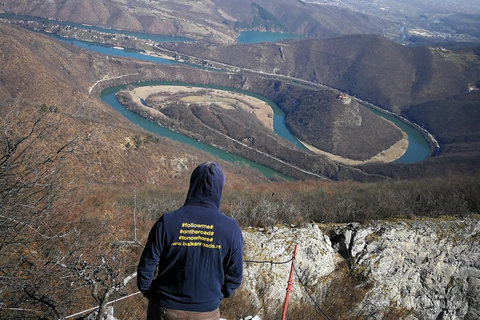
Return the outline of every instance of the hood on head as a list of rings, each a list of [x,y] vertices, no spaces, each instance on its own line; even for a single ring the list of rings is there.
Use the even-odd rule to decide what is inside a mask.
[[[194,204],[208,206],[214,206],[219,209],[223,190],[225,182],[225,177],[222,169],[216,162],[207,162],[199,165],[193,172],[190,179],[190,185],[185,203],[190,205]]]

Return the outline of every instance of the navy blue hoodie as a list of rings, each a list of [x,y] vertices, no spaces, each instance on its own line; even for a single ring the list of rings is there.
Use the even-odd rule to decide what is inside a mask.
[[[166,213],[160,217],[151,230],[137,269],[137,287],[143,292],[148,292],[149,299],[155,299],[160,306],[171,309],[202,312],[212,311],[219,307],[221,299],[230,296],[240,285],[242,280],[243,266],[242,256],[243,252],[243,241],[241,231],[235,220],[226,216],[219,211],[220,202],[225,180],[223,171],[219,165],[209,161],[198,166],[191,175],[189,191],[184,206],[174,211]],[[154,280],[155,269],[158,265],[158,274]]]

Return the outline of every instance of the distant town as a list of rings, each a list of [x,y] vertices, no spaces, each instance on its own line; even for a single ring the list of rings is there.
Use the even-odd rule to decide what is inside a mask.
[[[440,17],[457,13],[474,14],[480,14],[480,2],[476,0],[464,0],[460,1],[450,0],[438,0],[434,1],[420,0],[373,0],[375,1],[367,0],[305,0],[305,2],[337,6],[379,17],[395,20],[400,22],[401,20],[423,15]]]
[[[372,1],[368,0],[305,0],[305,2],[334,6],[348,9],[391,21],[408,28],[408,35],[412,37],[419,37],[439,41],[466,42],[479,42],[478,22],[473,15],[480,15],[480,1],[474,0],[466,0],[462,1],[446,0],[431,1],[423,0],[376,0]],[[472,32],[466,32],[465,21],[460,20],[452,22],[445,19],[454,15],[470,15],[473,26],[469,26]],[[384,36],[399,42],[399,39],[395,39],[397,33],[385,29]],[[404,28],[402,29],[403,36],[407,39]]]

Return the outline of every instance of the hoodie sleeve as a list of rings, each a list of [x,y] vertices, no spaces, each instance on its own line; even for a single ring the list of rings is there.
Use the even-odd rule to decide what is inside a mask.
[[[161,252],[163,246],[161,242],[160,232],[163,226],[163,220],[161,217],[157,222],[152,228],[149,234],[148,239],[142,254],[140,260],[137,270],[137,285],[139,290],[143,292],[150,290],[150,286],[153,280],[156,268],[159,262]]]
[[[243,272],[243,238],[239,227],[237,234],[234,240],[234,244],[232,247],[229,257],[225,258],[224,266],[225,276],[224,283],[222,287],[222,292],[225,298],[230,297],[236,289],[240,286],[242,282]]]

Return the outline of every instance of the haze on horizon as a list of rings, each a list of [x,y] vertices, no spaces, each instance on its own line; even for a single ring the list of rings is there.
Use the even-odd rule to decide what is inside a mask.
[[[459,13],[472,14],[480,14],[480,0],[341,0],[305,0],[306,2],[330,5],[347,8],[366,13],[374,14],[380,12],[388,12],[392,14],[397,14],[399,18],[406,15],[410,15],[414,13],[437,15],[447,15]]]

